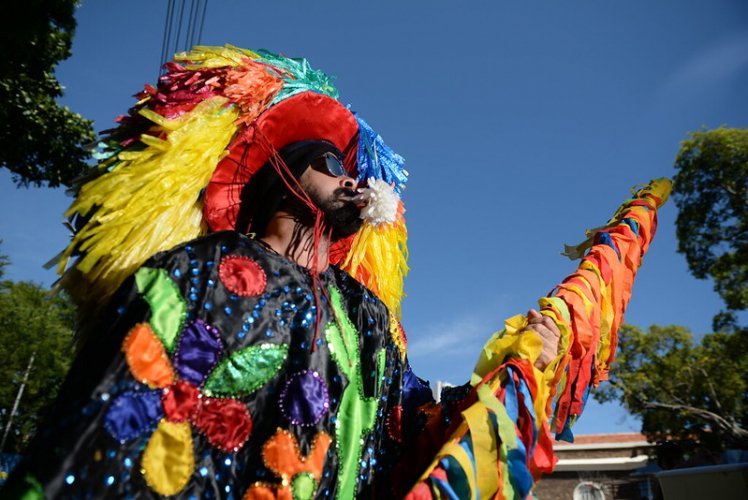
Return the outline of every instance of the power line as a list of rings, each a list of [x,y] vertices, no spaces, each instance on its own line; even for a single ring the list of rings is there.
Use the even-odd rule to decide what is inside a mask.
[[[163,39],[162,43],[162,47],[161,56],[159,62],[159,71],[161,71],[161,67],[166,61],[168,50],[169,45],[170,47],[171,30],[174,8],[174,0],[168,0],[166,19]]]
[[[200,44],[207,10],[208,0],[168,0],[160,64],[160,71],[162,65],[171,60],[173,55],[178,52],[187,51]],[[185,17],[189,1],[189,11]]]
[[[197,40],[197,44],[200,44],[200,42],[202,38],[203,28],[207,10],[207,0],[202,0],[203,6],[202,12],[201,14],[200,27],[198,33]]]

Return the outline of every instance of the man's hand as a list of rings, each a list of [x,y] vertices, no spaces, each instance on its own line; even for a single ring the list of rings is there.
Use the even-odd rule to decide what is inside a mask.
[[[561,336],[560,330],[551,317],[540,314],[537,310],[532,309],[527,312],[528,324],[521,332],[523,334],[531,331],[538,335],[543,342],[543,349],[539,357],[533,365],[542,371],[558,354],[559,341]]]

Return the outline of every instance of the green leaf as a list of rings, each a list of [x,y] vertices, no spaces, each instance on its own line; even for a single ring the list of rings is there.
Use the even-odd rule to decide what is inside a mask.
[[[169,352],[173,352],[176,347],[176,342],[185,322],[187,305],[175,283],[170,279],[167,271],[163,269],[155,269],[144,267],[135,272],[136,282],[139,290],[149,304],[152,314],[149,324]]]
[[[210,396],[222,396],[231,397],[247,395],[255,391],[265,384],[278,372],[286,357],[288,349],[287,345],[261,344],[243,349],[232,353],[218,364],[211,374],[202,390],[203,394]]]

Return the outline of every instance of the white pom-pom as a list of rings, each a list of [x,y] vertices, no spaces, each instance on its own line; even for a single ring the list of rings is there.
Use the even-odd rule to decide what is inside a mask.
[[[372,178],[367,179],[367,188],[359,188],[359,193],[354,200],[358,203],[366,204],[361,211],[360,217],[373,226],[379,226],[385,223],[392,223],[396,221],[398,205],[400,199],[398,194],[394,192],[393,187],[381,179]]]

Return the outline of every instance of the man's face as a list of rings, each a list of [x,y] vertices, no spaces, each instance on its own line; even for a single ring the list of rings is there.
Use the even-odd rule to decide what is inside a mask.
[[[360,210],[353,199],[356,194],[355,189],[355,181],[346,175],[335,175],[329,171],[325,164],[324,158],[318,158],[310,166],[302,175],[299,180],[302,189],[307,192],[313,203],[322,210],[326,225],[332,229],[332,236],[333,242],[350,236],[359,230],[363,222],[360,216]]]

